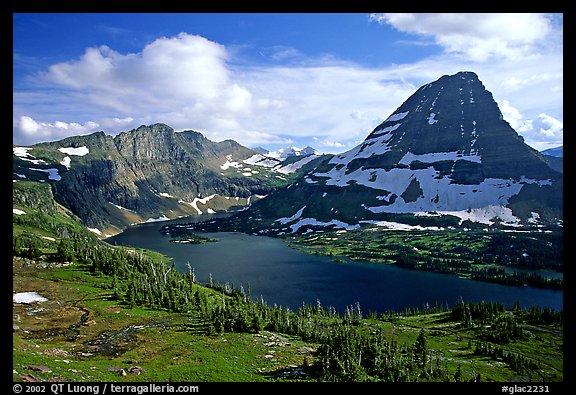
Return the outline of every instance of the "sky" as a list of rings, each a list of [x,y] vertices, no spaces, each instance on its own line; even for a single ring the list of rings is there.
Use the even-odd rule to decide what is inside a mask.
[[[474,71],[493,96],[506,120],[534,149],[541,150],[563,145],[563,14],[501,13],[405,13],[383,14],[340,13],[13,13],[13,144],[26,145],[100,131],[113,135],[144,125],[164,123],[178,131],[196,130],[214,142],[232,139],[248,147],[263,147],[272,151],[287,146],[311,146],[324,153],[340,153],[356,146],[422,85],[461,71]]]

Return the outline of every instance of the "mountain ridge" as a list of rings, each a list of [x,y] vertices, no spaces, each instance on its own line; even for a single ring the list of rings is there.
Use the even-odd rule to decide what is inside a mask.
[[[14,154],[13,165],[14,181],[29,179],[51,183],[57,200],[78,215],[86,226],[103,236],[117,233],[130,224],[158,220],[168,219],[245,207],[285,183],[300,167],[277,160],[273,163],[277,169],[260,165],[254,161],[258,153],[231,140],[212,142],[200,133],[192,130],[177,132],[167,125],[159,123],[120,133],[113,137],[98,131],[89,135],[69,137],[58,141],[36,144],[29,147],[13,147]],[[291,165],[288,170],[282,171],[284,165]]]
[[[169,219],[238,208],[247,209],[236,216],[250,232],[272,235],[313,231],[326,228],[355,228],[365,224],[387,222],[396,215],[412,221],[428,222],[425,218],[443,216],[450,225],[475,222],[515,226],[562,222],[563,175],[551,159],[527,145],[504,118],[492,95],[473,72],[460,72],[453,75],[446,75],[419,88],[357,146],[343,153],[321,155],[313,148],[281,150],[288,156],[284,159],[264,154],[263,149],[251,150],[232,140],[213,142],[194,130],[176,132],[166,124],[143,125],[112,137],[101,132],[25,147],[14,147],[14,182],[26,178],[51,183],[57,201],[79,216],[85,225],[102,234],[116,233],[132,223]]]
[[[253,219],[251,232],[271,235],[309,232],[326,229],[351,229],[367,223],[384,223],[396,215],[418,217],[444,216],[459,219],[456,224],[479,222],[485,225],[503,224],[515,226],[562,222],[562,174],[551,167],[543,155],[528,145],[504,119],[492,95],[473,72],[460,72],[450,76],[444,76],[433,82],[423,85],[357,146],[346,152],[325,158],[315,169],[302,175],[298,181],[268,197],[240,215],[242,223]]]

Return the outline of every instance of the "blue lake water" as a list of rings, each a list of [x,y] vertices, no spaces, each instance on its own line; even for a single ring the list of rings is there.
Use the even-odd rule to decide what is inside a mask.
[[[393,266],[368,263],[337,263],[328,257],[305,254],[292,249],[283,240],[239,233],[201,233],[206,236],[217,238],[218,242],[199,244],[182,244],[169,242],[170,237],[159,233],[160,228],[167,223],[191,222],[191,218],[172,221],[150,223],[133,226],[118,235],[106,240],[110,244],[127,245],[159,251],[172,259],[180,272],[188,272],[187,262],[193,267],[198,280],[202,283],[208,283],[210,277],[216,282],[223,284],[227,282],[238,288],[250,289],[250,293],[253,298],[263,297],[268,304],[276,304],[296,309],[304,303],[315,304],[319,301],[324,306],[331,306],[340,311],[358,302],[364,312],[373,311],[402,310],[408,307],[422,307],[426,304],[453,304],[460,296],[466,301],[492,301],[511,306],[518,300],[523,308],[535,305],[559,310],[563,308],[563,291],[509,286],[463,279],[456,276],[405,269]]]

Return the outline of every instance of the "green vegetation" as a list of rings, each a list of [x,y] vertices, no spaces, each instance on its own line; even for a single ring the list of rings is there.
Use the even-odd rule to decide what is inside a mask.
[[[193,233],[187,233],[185,234],[180,234],[170,239],[170,242],[177,243],[202,244],[209,242],[217,242],[219,239],[201,236]]]
[[[507,232],[500,230],[464,230],[460,229],[427,231],[423,230],[404,231],[382,229],[375,226],[351,231],[336,231],[298,235],[287,238],[293,247],[308,253],[325,255],[348,259],[378,263],[393,264],[406,268],[454,274],[471,279],[495,282],[512,285],[526,285],[549,288],[562,289],[563,281],[558,278],[547,278],[535,272],[539,270],[563,272],[563,243],[561,230],[522,232]]]
[[[22,197],[37,195],[34,199],[48,203],[52,200],[47,188],[24,183],[15,188],[14,205],[27,214],[14,214],[13,263],[13,292],[37,292],[49,300],[39,303],[13,303],[13,380],[126,381],[377,381],[390,382],[413,381],[563,381],[563,313],[535,307],[506,309],[503,305],[455,301],[454,307],[438,306],[395,312],[364,312],[358,304],[349,306],[343,314],[321,305],[304,305],[295,311],[251,297],[250,289],[212,282],[203,285],[197,282],[193,272],[178,273],[166,257],[150,251],[109,245],[96,239],[56,204],[35,206]]]
[[[192,281],[189,275],[177,275],[166,267],[155,277],[153,273],[161,268],[143,254],[142,259],[151,266],[146,277],[141,273],[133,276],[135,282],[148,278],[150,283],[162,284],[164,275],[168,277],[167,286],[146,296],[146,287],[118,293],[118,277],[92,274],[89,268],[79,264],[62,267],[40,267],[38,262],[15,257],[14,291],[36,290],[49,299],[37,313],[34,306],[15,304],[15,324],[22,328],[14,332],[13,364],[15,381],[22,380],[22,374],[31,374],[39,380],[62,379],[78,381],[271,381],[284,380],[323,381],[529,381],[562,381],[562,313],[533,308],[505,310],[501,305],[458,303],[452,308],[410,309],[404,312],[363,313],[356,304],[341,315],[318,304],[293,311],[250,299],[247,294],[226,285],[210,284],[203,286]],[[50,367],[50,372],[33,372],[28,368],[39,365]],[[173,293],[169,292],[177,278],[178,289]]]

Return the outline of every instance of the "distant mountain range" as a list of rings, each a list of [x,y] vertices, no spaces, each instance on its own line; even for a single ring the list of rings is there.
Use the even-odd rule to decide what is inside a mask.
[[[253,150],[261,154],[269,157],[283,160],[293,156],[323,155],[321,152],[309,146],[302,148],[291,146],[280,149],[276,151],[270,151],[264,148],[260,147],[253,148]]]
[[[557,147],[548,149],[541,151],[542,154],[550,156],[562,158],[563,156],[563,146],[559,146],[561,147]]]
[[[479,223],[484,225],[533,226],[562,222],[563,202],[562,153],[556,151],[540,153],[528,146],[505,120],[493,98],[474,72],[459,72],[422,86],[356,147],[339,155],[323,155],[309,146],[303,149],[289,147],[273,152],[260,148],[250,149],[230,140],[215,143],[194,131],[176,132],[164,123],[145,126],[112,137],[100,132],[27,147],[13,147],[13,182],[28,180],[50,183],[56,200],[79,217],[83,224],[102,237],[119,232],[130,224],[235,209],[243,209],[228,225],[242,224],[242,230],[259,234],[278,235],[332,229],[351,229],[367,224],[385,225],[391,221],[405,221],[415,224],[442,222],[451,226]]]

